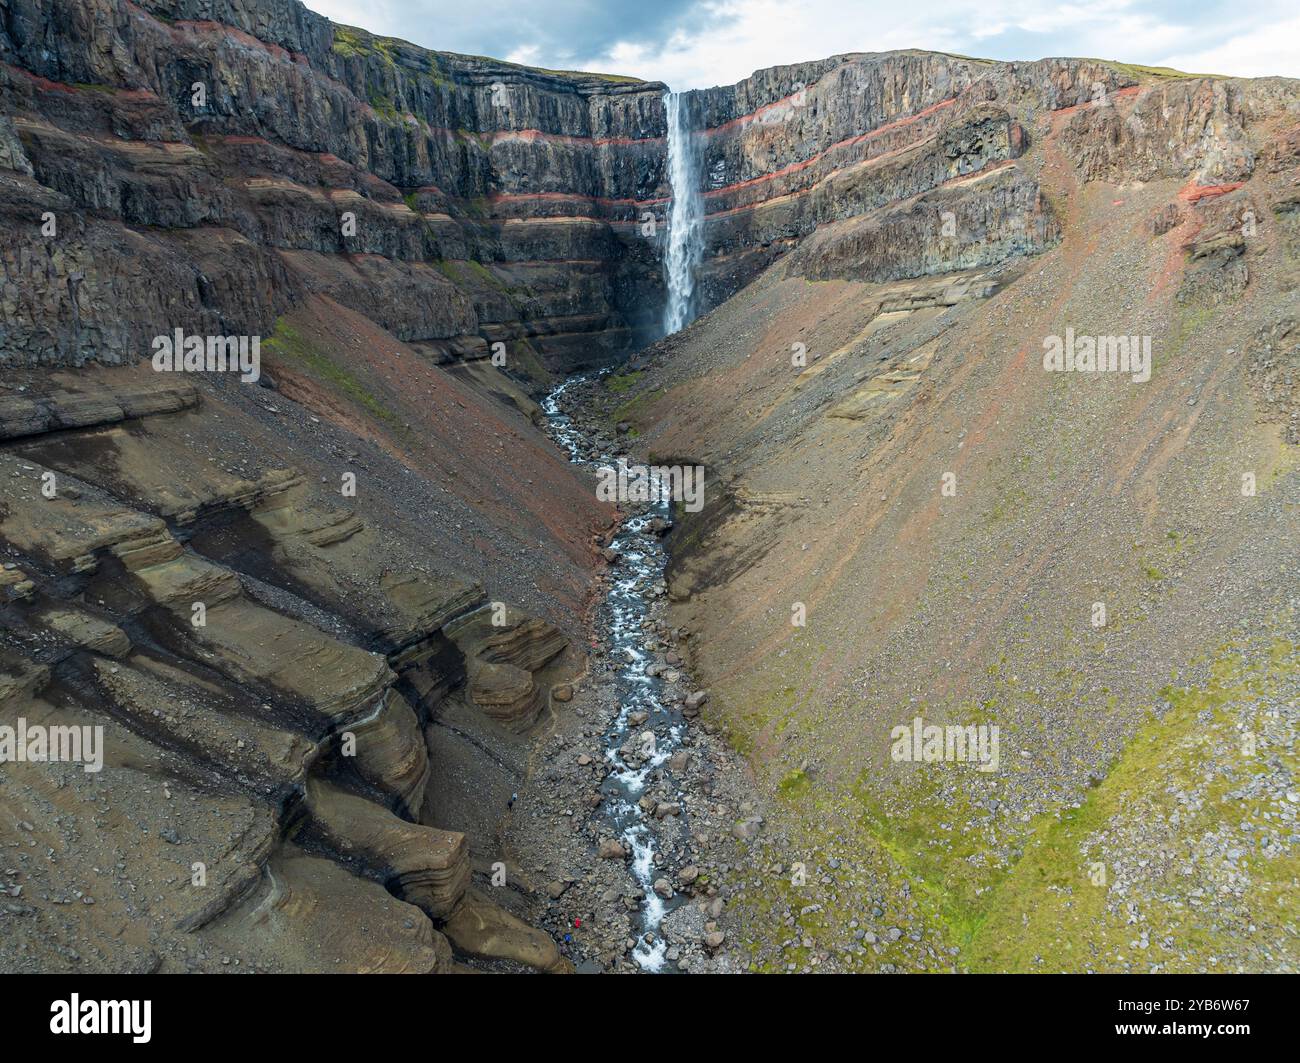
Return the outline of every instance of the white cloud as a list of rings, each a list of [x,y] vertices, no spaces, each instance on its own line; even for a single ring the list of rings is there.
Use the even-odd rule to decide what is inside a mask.
[[[305,0],[305,5],[311,10],[323,15],[340,24],[360,27],[380,34],[393,34],[395,21],[393,7],[401,7],[401,0],[367,0],[363,3],[356,0]]]
[[[787,0],[700,0],[663,40],[612,39],[587,55],[560,54],[565,41],[563,18],[544,0],[532,0],[530,11],[555,32],[554,43],[492,45],[490,28],[459,48],[546,67],[579,68],[661,80],[678,89],[733,83],[761,68],[818,59],[842,52],[919,48],[999,59],[1036,59],[1048,56],[1080,56],[1176,67],[1194,72],[1249,76],[1276,74],[1300,77],[1300,25],[1287,0],[1182,0],[1093,0],[1061,4],[1048,0]],[[493,25],[486,16],[500,14],[493,0],[483,0],[479,13],[455,0],[308,0],[309,6],[335,19],[437,48],[456,49],[462,35]],[[582,5],[568,4],[569,17],[582,19]],[[631,5],[647,0],[620,0]]]
[[[1193,52],[1174,53],[1162,60],[1160,64],[1195,73],[1230,73],[1237,76],[1257,77],[1264,76],[1300,77],[1300,16],[1236,35],[1216,46]]]
[[[1279,22],[1270,17],[1273,4],[1240,3],[1232,9],[1234,26],[1186,5],[1177,24],[1142,0],[1100,0],[1096,3],[1059,5],[1048,0],[910,0],[906,5],[828,0],[723,0],[708,6],[725,18],[716,30],[656,45],[623,41],[588,59],[587,66],[665,81],[677,89],[735,82],[764,67],[816,59],[843,52],[919,48],[1003,59],[1037,59],[1046,56],[1084,56],[1242,76],[1278,73],[1300,77],[1300,37],[1295,19]],[[1252,22],[1261,28],[1237,33],[1238,26]]]
[[[515,49],[502,58],[509,62],[527,66],[545,66],[544,57],[537,45],[529,45]]]

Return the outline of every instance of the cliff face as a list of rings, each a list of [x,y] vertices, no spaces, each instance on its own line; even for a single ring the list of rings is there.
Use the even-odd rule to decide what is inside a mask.
[[[437,358],[486,355],[490,343],[503,341],[520,366],[564,369],[605,359],[649,333],[659,273],[653,247],[638,234],[636,204],[656,198],[662,183],[662,86],[600,76],[554,74],[426,50],[332,25],[294,1],[209,3],[202,0],[45,0],[6,6],[0,31],[4,208],[18,238],[4,250],[4,364],[75,365],[90,359],[126,363],[148,352],[151,338],[181,326],[195,333],[270,334],[278,316],[309,293],[327,293]],[[56,241],[40,231],[48,211],[60,230]]]
[[[663,86],[610,76],[549,72],[424,49],[329,23],[292,0],[31,0],[6,7],[0,27],[0,178],[11,239],[1,253],[3,364],[128,363],[148,353],[151,339],[181,326],[195,333],[268,335],[281,314],[310,294],[327,294],[441,362],[485,357],[501,341],[514,371],[533,379],[606,360],[656,337],[663,295],[659,261],[662,226],[643,236],[645,217],[662,224],[668,196]],[[881,279],[932,274],[1040,251],[1060,237],[1052,209],[1016,160],[1027,150],[1034,116],[1137,93],[1141,71],[1088,60],[995,63],[931,53],[854,54],[759,72],[737,85],[689,93],[686,104],[702,158],[706,218],[702,305],[712,307],[817,228],[850,217],[873,216],[809,268],[811,277],[867,272]],[[1179,78],[1157,83],[1121,120],[1115,107],[1079,110],[1061,136],[1061,149],[1088,174],[1179,175],[1210,185],[1240,180],[1255,163],[1242,123],[1268,102],[1269,84]],[[982,240],[947,241],[932,220],[946,212]],[[880,262],[880,246],[912,245],[906,261]]]
[[[1285,108],[1291,90],[1279,79],[1250,82],[1184,77],[1143,77],[1142,69],[1090,60],[1051,59],[1028,63],[1002,63],[923,52],[841,55],[824,61],[761,71],[737,85],[691,93],[689,104],[703,154],[707,254],[703,279],[706,307],[734,294],[777,257],[820,228],[858,216],[863,221],[830,241],[803,267],[806,276],[888,280],[937,274],[1040,252],[1060,239],[1059,218],[1039,193],[1038,164],[1017,164],[1034,140],[1029,130],[1047,113],[1066,117],[1059,150],[1087,177],[1181,177],[1209,187],[1244,180],[1253,170],[1256,150],[1244,127],[1253,119]]]
[[[513,371],[532,380],[612,358],[657,336],[663,297],[659,260],[668,195],[663,86],[610,76],[548,72],[430,50],[329,23],[292,0],[32,1],[7,7],[0,28],[0,88],[6,103],[0,134],[4,210],[15,238],[0,253],[5,282],[0,307],[4,365],[127,363],[147,354],[152,338],[181,326],[194,333],[269,335],[281,314],[310,294],[325,295],[363,314],[440,363],[482,358],[500,341]],[[1138,74],[1112,64],[1070,59],[1008,65],[929,53],[852,54],[758,73],[735,86],[688,93],[686,106],[701,155],[706,217],[702,304],[705,309],[738,290],[776,257],[830,221],[870,216],[851,240],[828,249],[810,276],[867,271],[880,279],[938,273],[1043,250],[1059,237],[1053,211],[1016,160],[1027,150],[1032,116],[1137,91]],[[1121,165],[1148,175],[1177,173],[1210,184],[1236,180],[1254,164],[1241,125],[1266,88],[1188,79],[1165,82],[1120,123],[1115,110],[1081,112],[1062,136],[1062,148],[1093,177]],[[984,238],[953,244],[928,223],[944,213]],[[881,263],[879,246],[912,245],[907,259]],[[1199,148],[1209,128],[1220,148],[1212,159]]]

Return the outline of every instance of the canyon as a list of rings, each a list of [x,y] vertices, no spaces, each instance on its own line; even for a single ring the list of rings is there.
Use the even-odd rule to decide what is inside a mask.
[[[0,726],[102,726],[104,765],[0,763],[0,969],[7,971],[589,971],[1296,970],[1300,551],[1300,82],[1203,76],[1087,58],[1002,63],[923,51],[856,53],[760,71],[736,85],[673,94],[662,84],[438,52],[330,22],[293,0],[11,0],[0,12],[0,509]],[[998,769],[890,759],[891,731],[914,721],[1000,733]],[[704,506],[601,496],[596,469],[620,460],[704,470]],[[1044,372],[1044,342],[1067,334],[1149,341],[1148,374]],[[258,338],[259,374],[154,372],[155,338]]]

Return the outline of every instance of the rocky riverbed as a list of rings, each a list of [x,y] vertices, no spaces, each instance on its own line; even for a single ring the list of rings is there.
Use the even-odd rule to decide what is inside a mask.
[[[662,539],[672,526],[666,503],[629,503],[604,552],[609,565],[596,598],[587,676],[571,690],[562,687],[551,731],[541,740],[530,785],[518,796],[507,829],[507,847],[546,898],[540,920],[579,970],[659,973],[736,971],[747,965],[737,952],[728,901],[738,882],[747,841],[763,829],[745,763],[702,718],[709,694],[693,686],[688,667],[692,632],[668,625],[663,570],[668,555]],[[626,453],[616,441],[584,420],[592,382],[579,380],[560,386],[545,403],[553,437],[574,461],[597,467]]]

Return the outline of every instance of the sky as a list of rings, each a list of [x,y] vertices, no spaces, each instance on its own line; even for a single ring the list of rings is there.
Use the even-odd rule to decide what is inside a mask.
[[[434,49],[489,56],[540,67],[615,73],[665,82],[676,90],[734,83],[760,68],[817,59],[843,52],[918,48],[1003,60],[1067,56],[1099,58],[1233,76],[1300,75],[1300,6],[1293,0],[1019,0],[590,0],[305,0],[307,6],[337,21]]]

